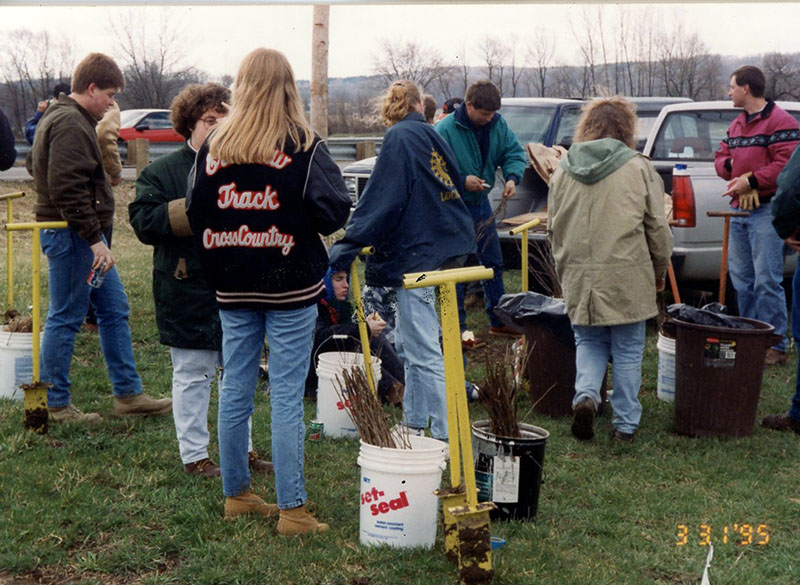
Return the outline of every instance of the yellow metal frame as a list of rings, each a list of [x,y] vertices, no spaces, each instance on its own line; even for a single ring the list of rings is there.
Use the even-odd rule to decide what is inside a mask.
[[[451,489],[437,492],[443,499],[445,543],[446,554],[450,557],[457,556],[462,577],[467,570],[474,573],[476,567],[491,576],[491,558],[489,542],[489,511],[495,507],[491,502],[478,504],[468,407],[467,402],[456,294],[456,284],[476,280],[488,280],[493,278],[494,271],[481,266],[427,272],[404,274],[403,288],[410,289],[438,286],[440,295],[442,338],[446,385],[450,463]],[[472,553],[477,549],[471,545],[471,554],[462,554],[462,538],[465,531],[475,532],[477,526],[484,531],[485,543],[477,547],[478,555]]]
[[[30,230],[33,236],[32,249],[32,305],[33,333],[32,337],[33,353],[33,384],[40,382],[40,366],[39,362],[40,344],[40,337],[38,333],[41,328],[40,277],[40,233],[42,229],[62,229],[67,228],[67,222],[63,221],[56,222],[45,222],[9,223],[2,227],[9,232]],[[9,256],[9,270],[11,266],[11,260]]]
[[[529,283],[528,252],[528,240],[529,230],[540,224],[541,220],[537,218],[522,224],[510,230],[509,235],[515,235],[521,232],[521,278],[522,282],[521,287],[521,292],[527,292]]]
[[[375,383],[371,359],[371,352],[369,342],[369,334],[366,323],[366,317],[361,296],[361,289],[356,260],[354,260],[350,268],[350,284],[353,291],[352,296],[355,302],[357,319],[361,346],[365,364],[365,371],[368,384],[374,395],[377,396],[377,388]],[[369,246],[363,248],[359,253],[360,256],[372,255],[375,251],[375,247]]]
[[[7,261],[7,309],[13,309],[14,297],[13,252],[13,235],[9,232],[6,239]],[[13,222],[13,200],[19,198],[24,197],[25,193],[20,191],[0,195],[0,201],[4,201],[7,203],[6,212],[6,220],[9,225]]]

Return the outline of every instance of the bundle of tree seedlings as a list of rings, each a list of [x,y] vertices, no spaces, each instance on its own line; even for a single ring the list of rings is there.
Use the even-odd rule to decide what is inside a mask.
[[[528,254],[530,271],[537,286],[537,290],[541,291],[541,293],[554,298],[563,298],[563,292],[557,272],[550,244],[546,241],[535,241],[530,244]]]
[[[14,310],[8,310],[3,316],[3,325],[1,329],[6,332],[19,333],[29,333],[33,331],[33,320],[31,316],[22,316]]]
[[[348,414],[358,430],[361,440],[368,444],[384,448],[409,449],[410,444],[406,435],[392,431],[388,416],[384,413],[377,394],[370,388],[364,367],[360,366],[355,366],[349,369],[343,369],[341,378],[337,375],[335,379],[334,388],[339,398],[346,408]]]
[[[510,365],[512,358],[509,350],[504,360],[492,360],[487,353],[486,360],[486,381],[479,393],[479,400],[488,413],[490,424],[490,432],[496,436],[516,438],[521,436],[519,427],[518,406],[519,385],[509,373]]]

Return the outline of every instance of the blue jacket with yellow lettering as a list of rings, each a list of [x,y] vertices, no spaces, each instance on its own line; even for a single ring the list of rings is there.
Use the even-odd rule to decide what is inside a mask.
[[[463,182],[450,147],[424,119],[420,113],[412,113],[387,131],[373,172],[346,227],[345,237],[332,246],[330,264],[334,271],[347,270],[363,246],[375,246],[376,253],[366,259],[365,282],[373,286],[401,286],[403,273],[436,270],[452,259],[475,252],[475,237],[472,219],[462,199]]]

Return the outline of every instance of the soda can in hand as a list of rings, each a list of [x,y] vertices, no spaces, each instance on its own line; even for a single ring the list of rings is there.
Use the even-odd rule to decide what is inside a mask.
[[[106,264],[102,263],[97,269],[92,269],[89,274],[87,278],[87,283],[90,287],[97,288],[101,287],[106,275],[105,270]]]

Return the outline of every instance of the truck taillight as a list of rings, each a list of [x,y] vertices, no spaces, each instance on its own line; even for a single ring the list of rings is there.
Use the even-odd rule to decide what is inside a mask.
[[[672,222],[675,227],[685,227],[690,228],[696,226],[696,209],[694,193],[690,175],[685,164],[676,164],[673,170],[672,185],[673,215],[673,220]]]

